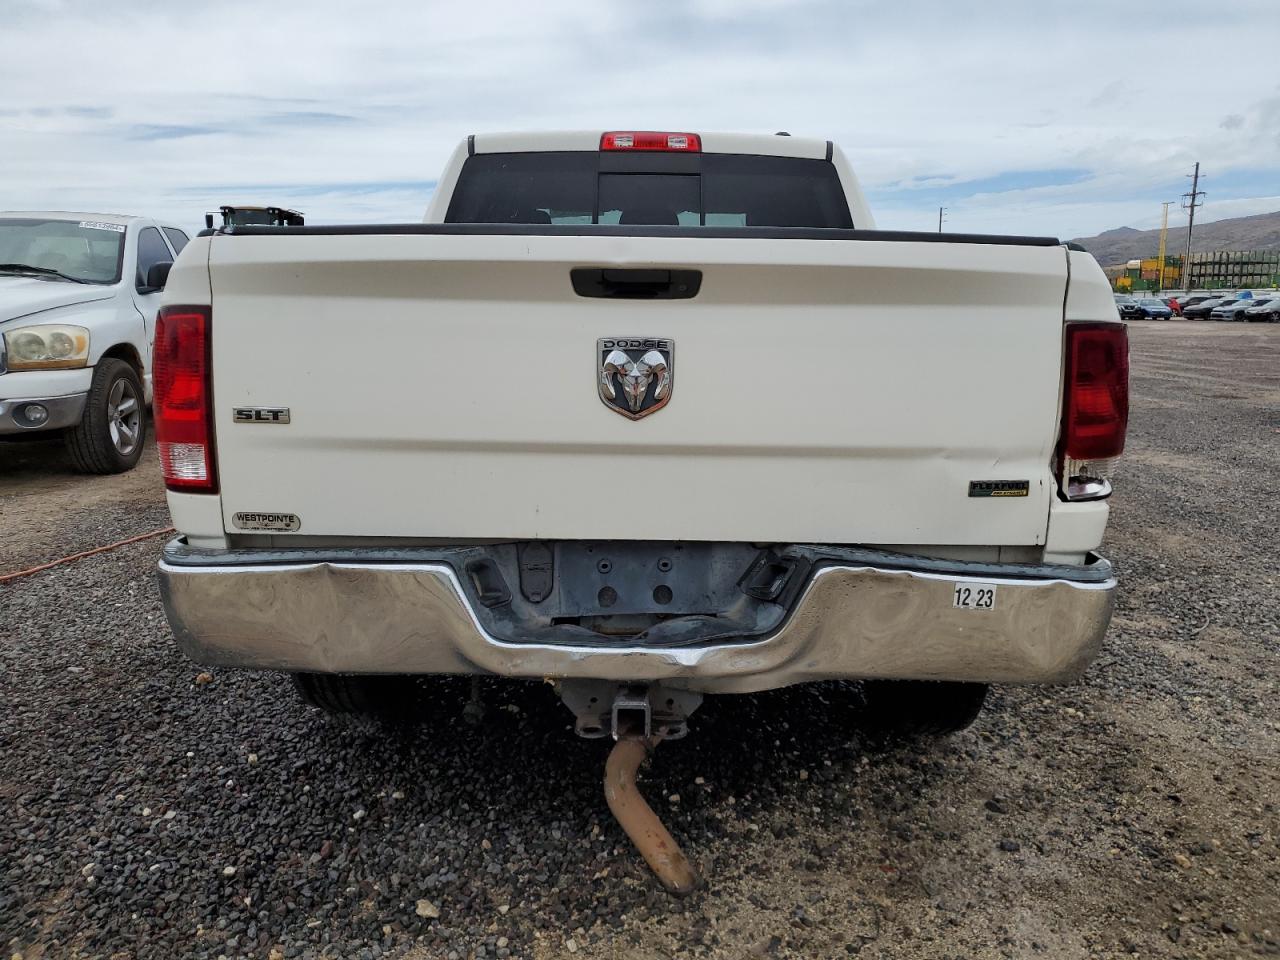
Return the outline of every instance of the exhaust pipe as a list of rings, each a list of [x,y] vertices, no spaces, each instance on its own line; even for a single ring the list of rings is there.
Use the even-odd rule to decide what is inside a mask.
[[[639,792],[636,783],[636,772],[650,749],[656,748],[660,738],[646,739],[618,739],[606,762],[604,785],[606,799],[610,810],[667,891],[678,896],[688,895],[696,888],[699,879],[696,870]]]

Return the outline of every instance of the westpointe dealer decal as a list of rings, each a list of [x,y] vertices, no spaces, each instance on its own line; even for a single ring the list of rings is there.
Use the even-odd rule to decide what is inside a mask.
[[[967,495],[972,498],[999,497],[1027,497],[1029,493],[1029,481],[1023,480],[1003,480],[999,481],[970,481]]]
[[[300,519],[297,515],[289,513],[245,512],[238,512],[233,515],[233,524],[237,529],[246,530],[269,531],[296,531],[300,529]]]

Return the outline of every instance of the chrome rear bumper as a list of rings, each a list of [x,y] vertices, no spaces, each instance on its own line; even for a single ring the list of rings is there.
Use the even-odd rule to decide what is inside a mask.
[[[1105,559],[1080,567],[1009,565],[983,565],[919,561],[920,570],[907,567],[913,558],[885,554],[886,563],[832,563],[816,567],[785,620],[770,635],[744,642],[682,647],[578,645],[504,641],[485,629],[449,563],[360,560],[361,550],[346,550],[342,559],[255,562],[251,552],[211,552],[207,559],[175,540],[158,568],[165,609],[180,647],[192,660],[204,664],[306,672],[488,674],[532,678],[583,678],[639,682],[660,680],[701,692],[753,692],[811,680],[870,677],[1021,683],[1068,681],[1077,678],[1096,655],[1111,616],[1116,582]],[[967,609],[955,606],[956,586],[995,586],[994,609]]]

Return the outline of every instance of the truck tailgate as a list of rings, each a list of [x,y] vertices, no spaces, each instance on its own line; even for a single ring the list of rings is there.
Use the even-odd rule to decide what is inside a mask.
[[[291,513],[301,519],[297,535],[462,539],[578,538],[889,544],[1043,544],[1054,483],[1049,464],[1058,423],[1067,260],[1063,247],[871,240],[501,235],[289,235],[274,236],[215,236],[210,246],[216,443],[225,529],[236,533],[235,513]],[[598,337],[666,338],[674,342],[671,401],[652,415],[633,422],[606,407],[598,395]],[[702,288],[694,298],[665,300],[596,299],[575,295],[569,272],[578,266],[701,270]],[[236,407],[288,407],[288,424],[234,422]],[[973,496],[974,481],[1026,481],[1026,496]]]

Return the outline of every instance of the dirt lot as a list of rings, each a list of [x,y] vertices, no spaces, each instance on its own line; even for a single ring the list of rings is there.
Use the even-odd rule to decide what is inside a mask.
[[[937,744],[877,745],[857,732],[857,686],[838,684],[711,701],[695,716],[690,739],[662,747],[644,785],[710,881],[689,900],[674,903],[656,889],[605,810],[599,784],[606,745],[572,738],[564,711],[540,685],[493,685],[483,727],[463,725],[457,685],[444,683],[427,725],[413,732],[326,719],[296,703],[284,678],[222,671],[203,685],[168,637],[152,574],[159,538],[0,586],[0,941],[6,957],[638,957],[1239,957],[1280,953],[1280,326],[1168,323],[1133,326],[1134,412],[1107,548],[1122,576],[1123,596],[1103,655],[1082,684],[1058,689],[997,688],[982,719],[968,732]],[[168,525],[155,466],[118,478],[75,478],[55,445],[0,447],[0,573]]]

